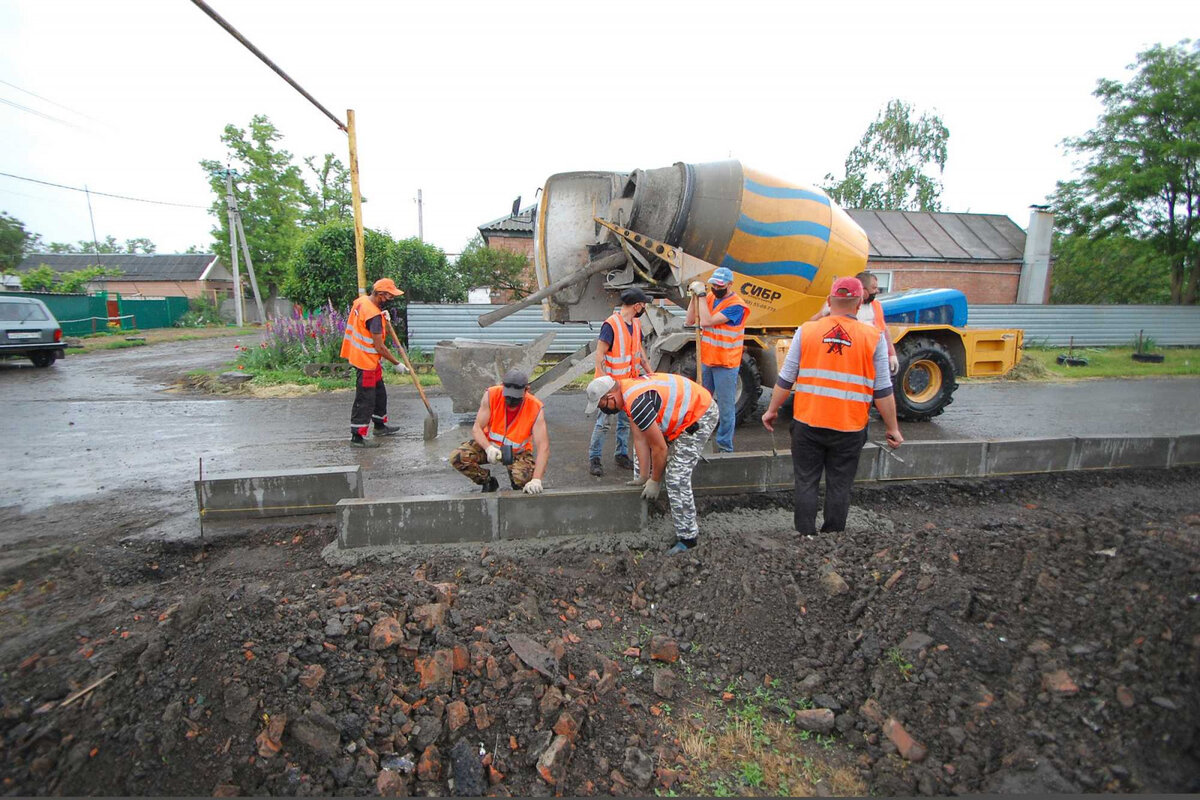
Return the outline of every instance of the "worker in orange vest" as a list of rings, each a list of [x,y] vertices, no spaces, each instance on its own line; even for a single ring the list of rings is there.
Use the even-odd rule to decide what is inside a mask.
[[[865,293],[858,278],[846,277],[835,280],[829,297],[830,317],[804,323],[796,332],[761,422],[772,432],[780,408],[794,388],[792,442],[794,477],[794,528],[803,535],[814,535],[818,487],[823,471],[825,476],[824,520],[821,532],[844,531],[850,503],[850,494],[862,449],[867,440],[868,415],[872,400],[886,426],[887,445],[894,449],[904,442],[898,424],[884,336],[876,327],[855,318]]]
[[[595,378],[607,374],[617,380],[651,373],[652,369],[642,346],[642,333],[640,320],[650,299],[640,288],[632,287],[621,293],[621,307],[602,324],[595,353]],[[605,414],[597,417],[589,444],[589,473],[598,477],[604,475],[601,459],[603,441],[612,418]],[[623,413],[616,416],[616,443],[615,462],[618,467],[631,470],[635,467],[628,454],[629,420]]]
[[[462,443],[451,455],[451,466],[487,492],[496,492],[500,484],[483,465],[501,463],[506,466],[512,488],[532,495],[543,492],[543,479],[550,455],[549,438],[542,402],[528,392],[529,377],[519,369],[512,369],[505,374],[500,384],[485,390],[472,430],[472,439]]]
[[[691,480],[702,449],[718,423],[718,413],[711,394],[700,385],[677,374],[658,373],[647,377],[617,380],[607,375],[596,378],[588,385],[586,413],[590,415],[598,410],[607,415],[626,413],[630,418],[641,475],[630,481],[628,485],[643,485],[642,498],[652,501],[657,499],[664,481],[677,539],[669,551],[673,554],[687,551],[697,544],[699,531]]]
[[[715,398],[719,411],[719,421],[715,438],[716,449],[723,452],[732,452],[736,416],[737,382],[742,359],[745,326],[749,315],[749,307],[730,287],[733,280],[732,270],[721,266],[713,272],[706,284],[699,281],[693,282],[690,287],[692,296],[686,315],[685,324],[691,326],[699,324],[701,328],[698,358],[702,366],[701,373],[702,384]]]
[[[899,368],[899,362],[891,336],[884,317],[883,309],[877,298],[879,285],[877,276],[868,271],[862,271],[855,276],[863,286],[864,292],[863,302],[857,315],[858,321],[872,324],[883,333],[887,343],[889,371],[892,375],[896,374]],[[830,307],[827,302],[822,308],[811,320],[816,321],[830,314]]]
[[[366,448],[379,447],[376,437],[366,438],[373,421],[375,436],[393,436],[400,428],[387,424],[387,396],[383,378],[381,358],[399,366],[399,360],[385,347],[385,325],[382,308],[391,300],[404,294],[390,278],[382,278],[374,283],[371,294],[361,296],[354,301],[348,316],[340,356],[347,359],[356,369],[356,390],[351,415],[351,446]]]

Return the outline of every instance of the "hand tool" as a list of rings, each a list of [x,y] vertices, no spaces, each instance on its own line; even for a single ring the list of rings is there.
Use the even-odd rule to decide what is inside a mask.
[[[423,390],[417,374],[410,361],[405,349],[400,342],[388,315],[385,311],[383,317],[393,342],[399,353],[427,410],[428,414],[424,422],[423,440],[428,441],[436,439],[438,434],[438,418],[431,406]]]

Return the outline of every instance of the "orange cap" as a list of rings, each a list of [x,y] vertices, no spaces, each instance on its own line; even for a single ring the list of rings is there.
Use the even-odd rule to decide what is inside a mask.
[[[374,283],[372,289],[373,293],[386,292],[394,296],[403,296],[404,292],[398,288],[394,282],[389,278],[381,278]]]

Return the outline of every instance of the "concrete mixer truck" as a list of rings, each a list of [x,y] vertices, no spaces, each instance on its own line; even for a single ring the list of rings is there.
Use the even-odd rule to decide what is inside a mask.
[[[784,181],[731,160],[626,172],[574,172],[552,175],[545,183],[536,213],[534,233],[535,268],[540,290],[520,301],[478,318],[483,327],[540,301],[547,320],[564,323],[598,322],[611,314],[622,290],[635,286],[680,308],[687,308],[687,287],[720,266],[733,270],[736,290],[750,307],[738,392],[738,421],[753,417],[763,386],[773,386],[794,330],[820,309],[834,280],[866,269],[869,238],[860,226],[820,190]],[[966,298],[953,290],[919,291],[881,299],[900,363],[896,381],[897,410],[902,420],[919,421],[938,416],[953,399],[957,376],[1002,376],[1020,359],[1022,331],[966,329]],[[643,319],[648,354],[657,371],[672,371],[694,377],[697,368],[694,329],[685,328],[681,317],[656,304]],[[573,362],[577,374],[589,369],[592,357],[579,352]]]

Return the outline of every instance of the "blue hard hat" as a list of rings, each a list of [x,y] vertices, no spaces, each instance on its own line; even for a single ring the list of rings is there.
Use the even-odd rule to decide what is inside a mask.
[[[721,267],[716,269],[706,282],[711,283],[731,284],[733,280],[733,274],[731,270],[725,267]]]

